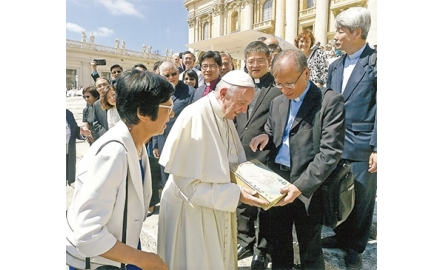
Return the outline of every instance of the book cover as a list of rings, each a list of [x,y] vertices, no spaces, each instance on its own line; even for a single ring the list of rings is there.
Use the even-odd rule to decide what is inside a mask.
[[[239,185],[244,186],[257,191],[260,197],[269,203],[267,206],[261,207],[265,210],[267,210],[276,204],[285,194],[280,194],[280,189],[291,184],[286,180],[274,172],[269,168],[258,160],[255,159],[248,161],[230,167],[230,171],[231,181]]]

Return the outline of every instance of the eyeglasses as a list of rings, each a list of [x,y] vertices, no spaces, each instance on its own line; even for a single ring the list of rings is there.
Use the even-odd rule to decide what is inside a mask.
[[[303,73],[304,73],[305,69],[300,73],[300,74],[295,82],[291,83],[281,84],[282,83],[274,84],[275,88],[276,87],[280,89],[281,89],[285,86],[287,88],[294,88],[295,84],[296,84]]]
[[[174,103],[172,103],[172,104],[168,106],[169,105],[163,105],[161,104],[157,105],[161,108],[165,108],[169,109],[169,113],[171,113],[172,109],[173,111]]]
[[[201,70],[205,70],[209,68],[210,69],[212,70],[216,68],[217,67],[219,66],[215,64],[211,64],[209,65],[205,64],[201,66]]]
[[[252,66],[254,64],[260,65],[264,65],[266,63],[266,59],[261,58],[259,59],[253,59],[247,60],[247,64],[250,66]]]
[[[87,99],[91,97],[90,95],[87,95],[82,97],[85,99]]]
[[[173,77],[177,75],[177,72],[172,72],[174,73],[164,75],[164,77],[169,78],[170,76]]]
[[[111,73],[113,74],[117,74],[123,72],[120,70],[116,70]]]

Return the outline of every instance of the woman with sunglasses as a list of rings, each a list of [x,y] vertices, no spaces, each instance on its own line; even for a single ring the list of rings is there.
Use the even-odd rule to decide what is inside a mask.
[[[86,106],[83,110],[83,125],[82,129],[86,131],[89,131],[89,136],[87,136],[87,140],[90,145],[94,142],[94,139],[91,133],[91,130],[93,126],[94,116],[93,109],[93,105],[95,101],[99,99],[100,95],[98,91],[96,89],[94,85],[90,85],[90,86],[85,87],[82,92],[84,98],[86,102]]]
[[[179,73],[175,64],[170,61],[166,61],[161,64],[159,68],[160,75],[164,77],[175,87],[175,91],[172,97],[174,107],[171,108],[173,115],[167,125],[163,134],[153,137],[153,154],[156,159],[160,157],[162,150],[168,135],[175,121],[182,111],[187,105],[191,104],[194,97],[195,90],[196,89],[192,87],[179,80]],[[167,180],[168,176],[164,171],[164,167],[160,165],[160,171],[162,179],[162,183],[161,187],[162,189]]]

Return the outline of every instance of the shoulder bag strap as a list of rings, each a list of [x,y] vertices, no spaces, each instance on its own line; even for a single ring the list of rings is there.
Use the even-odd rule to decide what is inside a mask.
[[[126,243],[127,221],[128,198],[128,181],[129,167],[129,163],[128,165],[128,169],[126,177],[126,182],[125,187],[126,185],[125,192],[125,203],[123,215],[123,220],[122,237],[122,241],[125,245]],[[126,147],[123,144],[123,143],[117,140],[110,140],[105,143],[100,147],[96,153],[96,155],[101,151],[104,146],[111,142],[117,142],[123,145],[126,151]],[[86,257],[86,268],[84,269],[90,269],[90,257]],[[126,268],[124,263],[121,263],[121,270],[125,270]]]
[[[324,97],[327,92],[328,91],[333,89],[324,87],[321,90],[322,93],[321,106],[320,110],[316,113],[314,122],[313,131],[313,144],[315,153],[318,153],[320,150],[320,143],[322,126],[321,125],[322,120],[321,117],[321,112],[323,107],[323,103]]]

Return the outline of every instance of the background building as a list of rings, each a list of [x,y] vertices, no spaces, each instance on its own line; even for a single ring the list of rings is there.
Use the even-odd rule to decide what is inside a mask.
[[[354,6],[362,6],[368,8],[372,16],[372,23],[367,40],[372,47],[377,42],[376,33],[377,27],[376,0],[185,0],[184,5],[188,12],[189,36],[189,47],[194,49],[196,55],[208,50],[228,51],[236,59],[243,60],[243,50],[247,44],[261,36],[274,35],[284,41],[279,43],[286,43],[284,47],[294,44],[294,38],[305,29],[311,29],[317,41],[324,45],[332,42],[336,29],[334,23],[335,16],[345,9]]]
[[[113,64],[118,64],[122,66],[124,71],[130,69],[136,64],[140,63],[144,64],[151,72],[154,63],[160,60],[172,60],[172,52],[165,51],[163,56],[160,51],[151,51],[151,46],[143,46],[141,52],[135,51],[127,50],[122,40],[122,45],[117,39],[114,47],[105,46],[94,44],[94,36],[90,36],[88,43],[86,40],[86,36],[82,35],[81,41],[66,40],[66,86],[67,90],[93,84],[94,82],[91,76],[92,70],[90,62],[94,59],[106,59],[106,65],[97,67],[100,76],[111,79],[110,68]]]

